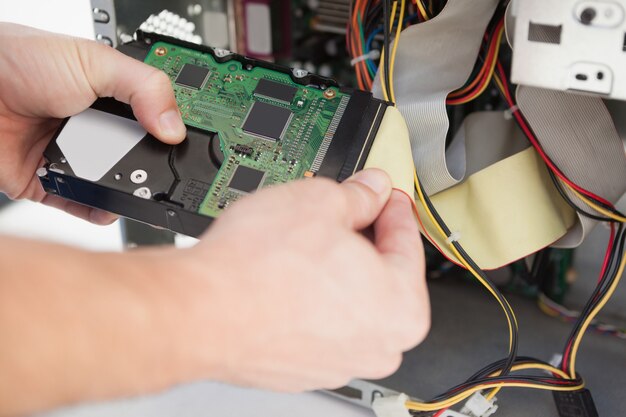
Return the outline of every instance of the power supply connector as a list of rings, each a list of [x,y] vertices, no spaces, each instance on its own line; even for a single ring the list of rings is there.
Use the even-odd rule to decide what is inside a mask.
[[[497,411],[498,407],[499,406],[494,403],[498,400],[495,397],[490,400],[488,399],[479,392],[476,392],[467,400],[464,406],[461,410],[461,413],[469,416],[470,417],[488,417],[492,415]]]
[[[553,395],[559,416],[562,417],[599,417],[598,413],[590,391],[587,389],[583,389],[578,391],[554,391]]]
[[[396,396],[379,397],[374,400],[372,404],[372,408],[377,417],[412,417],[406,405],[409,398],[406,394],[394,395]]]

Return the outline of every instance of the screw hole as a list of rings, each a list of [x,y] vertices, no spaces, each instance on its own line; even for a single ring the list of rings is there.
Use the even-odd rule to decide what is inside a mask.
[[[591,7],[587,8],[585,8],[582,12],[580,18],[581,23],[585,25],[590,25],[596,17],[597,13],[595,9]]]
[[[599,80],[603,80],[604,78],[604,73],[601,71],[597,73],[597,79]]]

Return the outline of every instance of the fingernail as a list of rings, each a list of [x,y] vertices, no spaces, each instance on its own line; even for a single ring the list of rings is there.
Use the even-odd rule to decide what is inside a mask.
[[[354,175],[349,181],[353,181],[358,182],[368,187],[378,194],[388,194],[391,189],[391,182],[387,174],[381,170],[375,169],[370,169],[361,171]]]
[[[95,224],[102,225],[107,225],[113,223],[118,217],[114,214],[98,209],[92,209],[89,214],[89,221]]]
[[[177,140],[184,138],[186,129],[183,123],[180,115],[177,110],[171,109],[161,114],[159,121],[161,133],[164,136],[168,139]]]

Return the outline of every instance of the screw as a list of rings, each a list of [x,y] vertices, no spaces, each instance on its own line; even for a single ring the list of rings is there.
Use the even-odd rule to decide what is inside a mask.
[[[133,183],[138,184],[142,184],[147,180],[148,176],[147,172],[143,170],[137,170],[133,171],[130,178]]]
[[[146,199],[150,199],[152,195],[150,189],[146,187],[143,187],[138,189],[132,194],[134,195],[141,198]]]
[[[293,69],[293,75],[297,78],[303,78],[307,76],[309,72],[303,69]]]
[[[231,53],[231,52],[225,49],[219,48],[214,48],[214,52],[217,58],[222,58],[232,54]]]
[[[584,9],[581,13],[580,19],[582,24],[586,25],[590,25],[595,18],[597,14],[596,10],[591,7],[589,7]]]
[[[163,47],[157,47],[155,51],[155,55],[159,56],[161,57],[166,55],[167,53],[167,49]]]

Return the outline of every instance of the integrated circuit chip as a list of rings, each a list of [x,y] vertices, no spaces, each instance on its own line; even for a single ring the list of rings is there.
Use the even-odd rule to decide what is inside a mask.
[[[242,129],[247,133],[276,141],[282,139],[293,116],[293,114],[289,109],[262,102],[254,102],[243,124]]]
[[[187,87],[193,88],[198,90],[203,88],[210,74],[210,69],[191,64],[185,64],[179,73],[175,81],[175,83],[182,86]]]
[[[228,185],[229,188],[235,191],[247,193],[251,193],[257,190],[261,185],[266,173],[262,171],[244,166],[239,165],[233,175]]]
[[[254,92],[254,95],[268,98],[286,103],[291,103],[295,96],[298,90],[296,87],[288,85],[262,78],[260,79]]]

